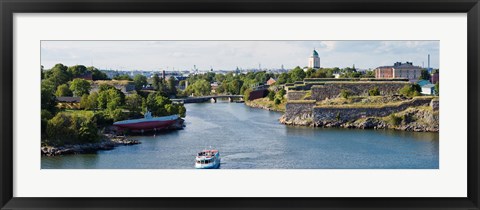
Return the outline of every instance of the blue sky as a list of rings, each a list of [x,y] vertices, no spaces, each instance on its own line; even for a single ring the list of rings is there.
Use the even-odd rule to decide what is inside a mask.
[[[128,70],[191,70],[195,64],[200,70],[209,70],[211,65],[212,69],[233,70],[237,67],[245,69],[256,68],[261,64],[261,68],[280,68],[282,64],[287,69],[297,66],[307,66],[309,57],[314,48],[318,51],[321,61],[321,67],[351,67],[354,63],[356,68],[367,69],[385,65],[391,65],[397,61],[405,62],[410,60],[415,65],[427,67],[427,55],[431,55],[431,68],[439,68],[439,41],[41,41],[41,64],[47,69],[58,63],[62,63],[67,66],[79,64],[88,66],[92,65],[101,69]]]

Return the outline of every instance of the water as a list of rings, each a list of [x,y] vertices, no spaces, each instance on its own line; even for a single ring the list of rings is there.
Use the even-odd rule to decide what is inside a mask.
[[[91,169],[193,169],[195,154],[205,148],[219,149],[222,158],[221,169],[274,169],[278,168],[293,169],[398,169],[435,169],[439,167],[439,148],[438,133],[422,133],[385,130],[335,129],[296,127],[285,126],[277,121],[281,113],[252,108],[240,103],[219,102],[215,104],[208,103],[186,104],[187,112],[186,127],[182,130],[163,132],[148,136],[137,136],[132,138],[140,140],[142,144],[130,146],[121,146],[109,151],[101,151],[96,154],[74,155],[51,157],[42,157],[41,165],[43,169],[68,169],[72,168]]]

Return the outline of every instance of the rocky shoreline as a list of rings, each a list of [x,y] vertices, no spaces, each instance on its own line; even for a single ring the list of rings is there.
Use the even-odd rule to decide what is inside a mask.
[[[137,140],[131,140],[124,136],[117,136],[110,134],[104,134],[105,138],[97,143],[78,144],[72,145],[67,145],[55,147],[53,146],[41,146],[41,156],[54,156],[74,154],[89,154],[94,153],[101,150],[111,150],[118,146],[125,145],[134,145],[142,143]]]
[[[375,117],[367,117],[358,119],[351,121],[332,120],[318,121],[314,121],[311,116],[304,116],[289,120],[286,119],[284,114],[279,120],[280,122],[287,125],[298,126],[333,128],[367,129],[389,129],[405,131],[422,132],[439,132],[438,119],[438,114],[434,114],[433,112],[419,109],[409,109],[411,110],[404,111],[401,116],[409,116],[403,119],[396,125],[394,125],[385,118]],[[414,120],[405,120],[407,119],[416,119]]]
[[[127,136],[119,135],[112,133],[120,133],[112,127],[107,127],[105,130],[106,133],[102,134],[103,138],[100,142],[94,143],[79,144],[59,146],[41,146],[41,156],[54,156],[76,154],[90,154],[95,153],[102,150],[111,150],[118,146],[127,146],[141,144],[141,142],[137,140],[132,140],[127,138]],[[176,130],[183,129],[184,125],[184,120],[180,118],[176,122],[163,130]]]

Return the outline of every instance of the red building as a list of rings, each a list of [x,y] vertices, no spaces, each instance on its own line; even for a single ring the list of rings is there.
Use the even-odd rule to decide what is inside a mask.
[[[421,71],[422,71],[421,67],[417,66],[414,66],[412,62],[400,63],[402,62],[397,62],[392,66],[384,66],[378,67],[374,70],[375,72],[375,77],[378,78],[404,78],[408,79],[412,81],[416,81],[421,75]]]

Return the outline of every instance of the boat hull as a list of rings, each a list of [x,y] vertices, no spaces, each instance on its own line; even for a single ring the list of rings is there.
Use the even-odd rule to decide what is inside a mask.
[[[215,160],[217,161],[211,163],[205,164],[203,164],[195,163],[195,168],[198,169],[218,169],[220,166],[220,159]]]
[[[121,129],[126,129],[134,131],[139,131],[144,130],[142,131],[156,130],[163,129],[167,127],[168,127],[176,122],[175,120],[168,120],[166,121],[156,121],[140,122],[125,124],[118,124],[114,125]]]

